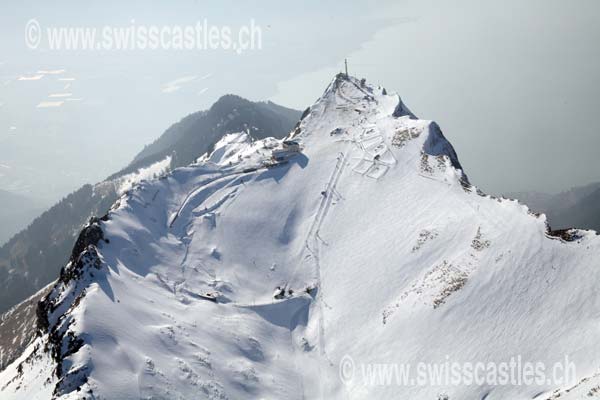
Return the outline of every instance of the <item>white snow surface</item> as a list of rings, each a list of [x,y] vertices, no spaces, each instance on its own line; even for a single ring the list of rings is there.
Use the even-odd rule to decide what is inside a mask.
[[[434,399],[546,399],[569,386],[395,385],[367,386],[358,378],[344,384],[340,377],[339,362],[350,355],[359,374],[359,364],[373,363],[466,362],[503,362],[514,356],[551,365],[567,356],[577,366],[577,377],[587,379],[560,399],[587,398],[588,390],[598,384],[600,321],[600,238],[592,232],[579,231],[577,241],[568,242],[546,235],[545,216],[534,216],[519,202],[479,194],[466,180],[453,150],[435,123],[414,118],[395,94],[385,95],[380,87],[365,85],[352,78],[334,80],[291,137],[304,147],[285,164],[266,168],[275,139],[252,141],[246,133],[229,135],[195,165],[175,170],[164,179],[142,182],[122,198],[102,227],[109,242],[98,245],[103,267],[89,283],[84,298],[66,311],[75,322],[68,328],[86,344],[67,359],[62,368],[87,368],[89,378],[80,390],[65,394],[60,398],[139,399]],[[49,399],[56,381],[53,362],[42,352],[44,335],[23,356],[0,374],[0,399]],[[36,361],[23,364],[23,375],[16,368],[27,356],[40,353]],[[286,298],[276,300],[272,295],[278,286],[286,289]],[[211,292],[219,299],[216,303],[201,297]]]
[[[141,168],[136,171],[119,177],[115,179],[115,184],[117,189],[117,193],[121,195],[143,180],[148,180],[155,179],[168,171],[169,165],[170,167],[172,156],[168,156],[161,160],[156,162],[146,167]]]

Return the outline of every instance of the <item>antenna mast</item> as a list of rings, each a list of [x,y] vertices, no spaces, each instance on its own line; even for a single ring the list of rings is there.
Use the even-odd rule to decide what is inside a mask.
[[[345,73],[347,79],[349,77],[348,72],[348,68],[347,57],[345,60]]]

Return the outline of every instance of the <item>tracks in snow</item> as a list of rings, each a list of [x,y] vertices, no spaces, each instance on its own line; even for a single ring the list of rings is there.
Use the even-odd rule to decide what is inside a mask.
[[[314,264],[317,284],[316,306],[316,310],[318,314],[318,336],[319,358],[318,366],[319,374],[319,392],[320,398],[324,398],[322,364],[324,360],[328,360],[325,350],[325,335],[323,305],[320,256],[320,247],[322,240],[319,235],[320,231],[329,211],[333,198],[336,194],[336,188],[341,176],[344,171],[347,164],[349,149],[347,149],[343,152],[339,153],[336,164],[325,189],[322,193],[322,198],[319,207],[307,234],[305,241],[305,249],[309,254],[300,256],[302,260],[311,258]],[[294,345],[294,352],[296,351]]]
[[[175,214],[172,218],[168,228],[173,228],[175,223],[189,206],[188,205],[193,201],[192,207],[195,208],[198,206],[211,195],[220,189],[234,182],[237,177],[245,173],[242,171],[238,171],[223,175],[208,181],[204,183],[199,187],[195,189],[188,194]]]
[[[263,171],[283,164],[281,163],[268,167],[264,165],[252,167],[247,167],[242,170],[238,170],[218,176],[201,183],[199,187],[191,191],[185,198],[175,214],[173,216],[169,224],[169,228],[172,229],[179,218],[189,210],[190,213],[216,192],[224,188],[236,185],[242,182],[244,176],[253,174],[258,171]],[[210,207],[208,207],[206,212],[210,212],[218,208],[228,199],[234,196],[237,190],[235,189]]]

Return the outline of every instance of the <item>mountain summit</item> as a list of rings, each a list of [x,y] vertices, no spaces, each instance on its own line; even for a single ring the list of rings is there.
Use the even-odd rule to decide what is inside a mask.
[[[413,399],[547,399],[556,394],[568,399],[587,393],[598,383],[598,295],[600,240],[592,231],[548,232],[544,215],[535,215],[518,202],[484,195],[469,183],[454,150],[435,122],[416,119],[396,94],[339,74],[287,138],[253,140],[246,131],[227,135],[196,163],[177,169],[163,179],[143,182],[121,197],[105,217],[93,220],[82,232],[57,284],[38,306],[39,338],[0,375],[1,398],[208,399],[398,398]],[[545,381],[536,386],[436,385],[369,385],[359,379],[360,365],[387,363],[500,362],[515,356],[548,364],[570,357],[583,381],[573,388]],[[355,375],[347,377],[349,360]]]

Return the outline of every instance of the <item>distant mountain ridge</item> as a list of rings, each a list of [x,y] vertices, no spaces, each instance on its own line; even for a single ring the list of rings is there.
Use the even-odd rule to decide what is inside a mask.
[[[508,196],[518,199],[537,212],[545,213],[547,217],[549,225],[554,229],[577,228],[586,229],[590,229],[600,232],[600,181],[586,185],[572,188],[572,189],[555,194],[551,194],[538,192],[521,192],[509,193]]]
[[[290,132],[290,121],[296,122],[300,117],[299,111],[284,107],[271,102],[252,102],[236,95],[229,94],[221,97],[209,110],[197,112],[189,115],[166,130],[164,134],[151,144],[147,146],[136,156],[131,164],[134,168],[141,163],[155,162],[168,156],[175,152],[176,158],[173,167],[185,166],[193,162],[201,155],[210,151],[213,145],[226,133],[248,131],[254,139],[260,139],[281,136],[281,132]],[[203,132],[202,136],[190,134],[190,132]],[[266,119],[269,123],[265,124]]]

